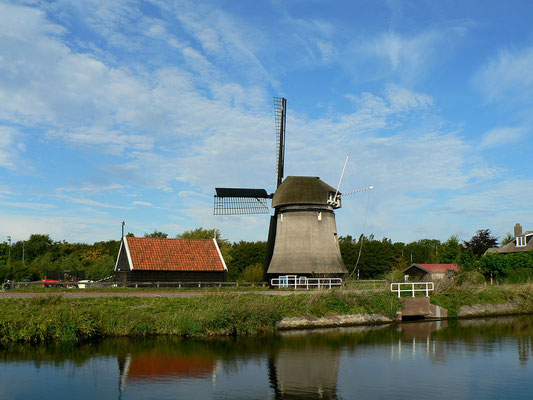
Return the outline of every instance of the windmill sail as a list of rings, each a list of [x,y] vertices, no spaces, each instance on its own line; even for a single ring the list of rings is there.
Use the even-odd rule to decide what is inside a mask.
[[[265,189],[233,188],[215,188],[214,205],[214,215],[232,215],[255,214],[270,214],[269,205],[266,199],[269,199],[273,196],[268,194]]]
[[[268,200],[273,198],[273,194],[267,194],[266,189],[234,188],[215,188],[216,193],[214,197],[214,215],[232,215],[255,214],[270,214],[270,209]],[[277,187],[281,184],[284,173],[285,128],[286,126],[286,106],[287,102],[285,98],[274,97],[274,108],[276,131],[276,145]]]
[[[286,111],[287,103],[286,98],[274,97],[274,113],[275,117],[276,137],[276,147],[277,155],[276,153],[277,176],[277,188],[281,184],[284,174],[284,164],[285,142],[286,118]]]

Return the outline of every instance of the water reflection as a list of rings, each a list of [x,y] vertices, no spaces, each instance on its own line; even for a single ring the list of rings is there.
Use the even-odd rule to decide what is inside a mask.
[[[416,357],[418,350],[418,355],[422,354],[429,359],[435,362],[443,363],[446,359],[446,352],[443,345],[431,335],[435,332],[448,327],[448,321],[425,321],[423,322],[417,322],[405,323],[398,326],[398,329],[401,335],[397,342],[391,342],[391,360],[397,360],[407,355],[413,358]]]
[[[0,387],[11,387],[9,393],[0,391],[0,398],[44,398],[38,383],[33,388],[26,382],[39,382],[39,378],[53,379],[59,384],[46,387],[50,398],[59,399],[68,397],[61,390],[61,383],[75,382],[80,398],[92,398],[96,389],[102,397],[143,398],[174,398],[178,397],[209,398],[336,399],[354,397],[355,390],[363,398],[381,393],[382,398],[396,393],[399,398],[409,398],[410,386],[417,384],[416,377],[407,379],[411,370],[423,371],[424,379],[417,383],[423,387],[437,378],[454,380],[454,385],[441,386],[452,397],[460,398],[476,380],[483,379],[482,369],[488,368],[487,357],[491,357],[491,368],[496,368],[495,378],[481,390],[497,390],[498,379],[522,377],[528,382],[527,391],[533,390],[532,345],[533,317],[514,317],[499,319],[481,319],[457,322],[440,321],[407,323],[394,326],[347,328],[310,331],[288,332],[275,337],[231,338],[203,341],[165,337],[138,339],[116,339],[81,345],[24,346],[14,345],[2,348],[0,355]],[[17,379],[27,383],[25,387],[17,387]]]
[[[216,379],[216,371],[217,361],[214,359],[207,359],[196,356],[191,356],[183,357],[165,354],[153,353],[143,353],[139,354],[129,354],[126,356],[118,356],[118,363],[119,373],[122,389],[127,382],[133,383],[140,381],[162,381],[171,380],[175,378],[207,378]]]

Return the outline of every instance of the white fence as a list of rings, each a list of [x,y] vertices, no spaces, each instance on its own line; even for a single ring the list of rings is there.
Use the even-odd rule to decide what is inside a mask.
[[[300,289],[327,288],[338,287],[342,286],[343,282],[342,278],[310,278],[303,276],[299,277],[295,275],[288,275],[286,276],[280,276],[276,278],[271,279],[271,284],[273,287],[284,288]]]
[[[391,292],[397,292],[400,299],[402,292],[410,292],[412,295],[412,297],[415,297],[415,292],[425,292],[427,298],[429,295],[429,291],[434,291],[434,286],[433,282],[394,282],[390,284],[390,288]],[[402,287],[407,287],[403,290]]]

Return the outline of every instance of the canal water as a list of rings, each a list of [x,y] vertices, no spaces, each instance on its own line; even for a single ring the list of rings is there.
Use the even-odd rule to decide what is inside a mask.
[[[253,338],[230,338],[211,340],[195,340],[164,337],[140,339],[117,339],[76,346],[67,344],[34,347],[25,345],[14,345],[0,348],[0,399],[211,399],[444,399],[533,399],[533,316],[458,321],[414,322],[393,326],[349,328],[287,333],[276,336]]]

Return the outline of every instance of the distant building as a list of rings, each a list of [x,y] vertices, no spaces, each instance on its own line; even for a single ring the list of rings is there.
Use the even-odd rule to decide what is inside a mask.
[[[486,251],[486,253],[497,253],[504,254],[509,253],[524,252],[533,251],[533,240],[531,240],[533,237],[533,231],[522,232],[522,227],[518,222],[514,227],[514,239],[510,242],[503,246],[498,248],[491,248]]]
[[[220,282],[225,281],[227,268],[217,243],[215,239],[181,239],[124,237],[121,244],[115,267],[120,282]]]
[[[458,265],[454,264],[417,264],[413,263],[410,267],[404,270],[403,272],[407,280],[414,278],[417,278],[423,280],[430,280],[447,278],[451,277],[459,271]]]

